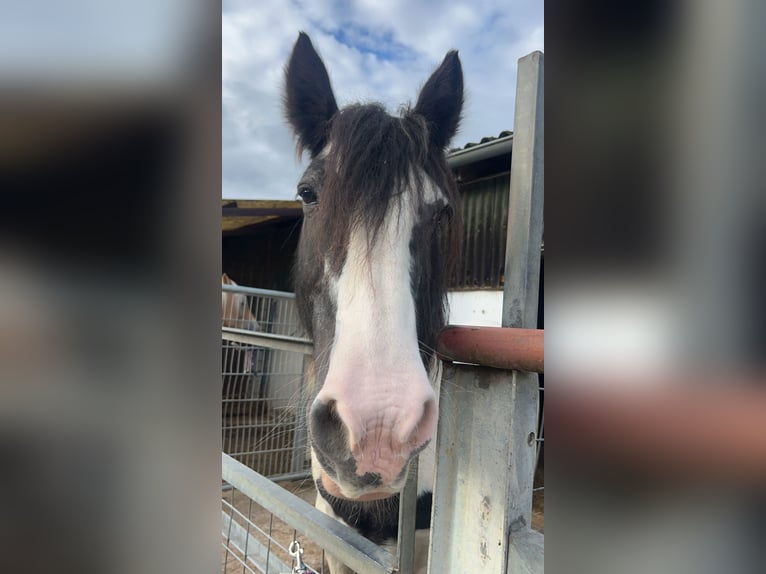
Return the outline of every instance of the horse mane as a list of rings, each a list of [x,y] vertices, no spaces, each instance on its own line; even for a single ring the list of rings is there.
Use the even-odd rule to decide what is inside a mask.
[[[445,321],[444,294],[459,251],[459,198],[455,179],[447,165],[443,150],[433,145],[428,123],[423,116],[406,107],[402,109],[400,116],[390,116],[380,103],[350,105],[337,112],[331,122],[328,140],[329,149],[321,160],[325,167],[325,178],[321,196],[315,215],[318,225],[328,235],[321,246],[316,245],[329,259],[335,272],[339,272],[343,265],[351,232],[355,228],[367,229],[368,247],[372,247],[395,198],[412,188],[416,205],[423,205],[427,177],[444,194],[449,210],[449,221],[441,221],[441,209],[438,214],[436,236],[413,237],[411,248],[414,256],[429,249],[415,242],[425,240],[438,242],[430,251],[430,256],[417,260],[419,280],[412,287],[416,302],[419,341],[432,346]],[[430,311],[430,317],[419,316]]]

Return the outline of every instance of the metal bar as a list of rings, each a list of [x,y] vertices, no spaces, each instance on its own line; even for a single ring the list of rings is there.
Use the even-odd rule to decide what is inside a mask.
[[[313,351],[313,344],[310,340],[301,338],[268,333],[254,332],[247,330],[228,327],[222,327],[222,339],[246,344],[292,352],[296,352],[310,355]]]
[[[298,472],[305,468],[308,436],[307,435],[307,427],[306,410],[304,407],[307,403],[307,392],[306,385],[302,384],[299,388],[300,400],[295,416],[295,425],[291,466],[292,472]],[[302,372],[307,372],[307,364],[310,359],[304,355]]]
[[[294,472],[286,473],[279,474],[267,477],[273,482],[288,481],[306,479],[311,477],[311,473],[310,469],[306,469],[306,470]]]
[[[542,237],[543,233],[544,175],[544,58],[542,52],[534,52],[518,60],[517,86],[514,120],[514,145],[511,166],[502,327],[533,329],[537,326]],[[511,533],[520,536],[531,529],[531,513],[537,444],[536,440],[539,397],[539,378],[537,373],[514,371],[507,415],[506,429],[510,429],[510,436],[506,438],[511,455],[507,458],[506,481],[501,490],[496,491],[506,495],[503,509],[503,540],[510,540]],[[540,572],[540,563],[514,559],[514,551],[508,544],[505,548],[502,561],[505,573]]]
[[[267,297],[271,297],[287,299],[295,299],[295,293],[257,288],[235,285],[222,284],[221,287],[223,291],[227,291],[241,293],[251,295],[257,295]]]
[[[442,356],[454,361],[481,365],[504,369],[540,373],[544,372],[544,331],[535,329],[518,329],[491,327],[465,327],[449,326],[440,333],[436,349]]]
[[[279,455],[274,451],[277,446],[275,439],[276,428],[266,434],[266,445],[261,444],[260,455],[267,455],[267,459],[266,464],[259,469],[264,474],[269,475],[276,474],[279,467],[272,462]],[[261,385],[262,390],[258,396],[269,397],[269,388],[271,381],[271,372],[274,366],[274,358],[278,355],[268,348],[265,348],[263,352],[263,369],[261,375]],[[273,334],[273,322],[274,300],[270,299],[260,298],[260,302],[264,305],[265,317],[266,323],[264,331]]]
[[[397,554],[399,567],[398,574],[414,574],[414,555],[417,499],[418,465],[418,456],[411,463],[408,478],[404,488],[400,495]]]
[[[514,143],[511,167],[503,310],[502,327],[533,328],[537,326],[537,317],[540,265],[540,249],[543,229],[544,151],[543,131],[544,127],[543,98],[543,54],[538,51],[519,59],[514,124]]]
[[[329,553],[356,571],[372,574],[393,574],[396,570],[396,557],[336,520],[321,512],[256,472],[222,452],[222,478],[280,519],[310,538]]]

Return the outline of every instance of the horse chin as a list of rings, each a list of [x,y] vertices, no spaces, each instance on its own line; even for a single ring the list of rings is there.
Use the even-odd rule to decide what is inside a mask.
[[[321,483],[325,491],[333,497],[346,500],[361,501],[374,501],[389,498],[400,492],[401,488],[380,488],[373,490],[367,490],[359,491],[356,489],[351,492],[344,491],[334,480],[330,478],[326,472],[322,470],[320,476]]]

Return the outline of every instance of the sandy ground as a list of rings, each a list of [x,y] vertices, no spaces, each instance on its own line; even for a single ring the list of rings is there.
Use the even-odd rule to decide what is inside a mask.
[[[248,498],[238,491],[233,491],[233,502],[234,506],[260,528],[270,533],[276,542],[286,548],[294,538],[295,530],[278,519],[274,518],[270,521],[271,515],[262,508],[250,502]],[[304,550],[303,560],[318,572],[322,573],[322,550],[306,537],[298,533],[297,538]],[[309,480],[279,483],[286,489],[313,505],[316,494],[315,489]],[[532,515],[532,528],[544,533],[544,491],[534,492]],[[229,574],[252,571],[243,568],[241,562],[234,557],[234,551],[229,552],[222,547],[222,572]],[[291,558],[281,549],[272,544],[271,552],[286,564],[291,565]],[[255,534],[251,529],[251,535],[257,536],[263,543],[268,543],[263,535]],[[231,502],[232,498],[232,491],[224,493],[225,498]],[[324,573],[330,572],[325,565]]]

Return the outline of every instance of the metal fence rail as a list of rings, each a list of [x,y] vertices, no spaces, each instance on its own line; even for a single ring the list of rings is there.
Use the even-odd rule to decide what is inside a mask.
[[[324,552],[309,540],[298,535],[297,531],[283,522],[244,493],[229,483],[224,483],[225,487],[222,491],[222,539],[223,553],[222,560],[224,573],[284,574],[292,571],[293,558],[290,553],[292,541],[300,540],[303,564],[316,574],[324,574]]]
[[[247,505],[254,503],[285,523],[327,552],[357,571],[372,574],[391,574],[397,570],[396,557],[341,523],[316,509],[305,501],[298,498],[270,480],[227,455],[222,453],[222,479],[248,498]],[[285,568],[284,557],[287,546],[283,542],[281,550],[274,536],[264,536],[263,528],[254,531],[256,526],[242,510],[237,509],[236,503],[228,502],[224,495],[224,509],[223,534],[225,547],[231,547],[231,555],[237,555],[242,563],[250,562],[250,571],[261,572],[289,572],[291,568]],[[272,552],[270,544],[274,544],[274,560],[283,560],[282,564],[274,562],[272,571],[265,563],[270,560],[266,555]],[[321,565],[317,565],[317,571],[321,572]],[[235,535],[231,535],[232,524]]]
[[[237,285],[222,284],[222,291],[225,293],[240,294],[247,298],[247,307],[259,325],[256,331],[291,336],[300,336],[305,333],[301,326],[295,306],[295,293],[256,288]],[[243,321],[250,318],[238,308],[233,314],[234,320]]]

